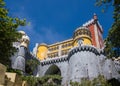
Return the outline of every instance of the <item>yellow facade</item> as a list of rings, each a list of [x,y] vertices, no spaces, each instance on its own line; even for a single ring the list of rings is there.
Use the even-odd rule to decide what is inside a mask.
[[[53,44],[49,45],[43,44],[39,45],[37,51],[37,57],[41,60],[43,60],[47,58],[52,58],[59,57],[65,55],[67,55],[70,49],[74,47],[77,47],[79,45],[78,42],[81,38],[83,41],[82,40],[82,45],[92,45],[91,36],[90,31],[84,27],[80,28],[81,29],[78,28],[74,33],[74,34],[73,38],[60,42]]]
[[[92,45],[92,42],[90,37],[86,35],[81,35],[77,37],[74,39],[73,46],[75,46],[73,47],[78,46],[78,42],[81,37],[83,40],[83,44],[81,45]]]
[[[66,40],[62,42],[57,43],[50,45],[48,45],[48,57],[51,58],[58,57],[64,55],[66,55],[68,51],[72,48],[72,45],[73,39],[68,39],[70,40]]]
[[[92,41],[90,39],[86,38],[84,38],[84,45],[92,45]]]
[[[47,54],[48,50],[47,45],[43,44],[39,45],[39,46],[37,50],[37,55],[38,59],[42,60],[46,58],[47,58]]]

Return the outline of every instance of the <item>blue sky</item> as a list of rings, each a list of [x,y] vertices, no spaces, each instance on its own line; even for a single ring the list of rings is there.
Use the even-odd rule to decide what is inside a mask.
[[[19,30],[23,30],[27,33],[30,38],[30,51],[35,45],[35,43],[41,43],[45,42],[45,43],[49,44],[60,41],[65,40],[72,37],[73,33],[77,27],[81,26],[86,22],[92,18],[94,13],[96,13],[98,17],[99,21],[102,26],[104,30],[103,37],[105,38],[107,35],[108,31],[111,26],[113,22],[112,14],[113,10],[112,6],[108,8],[105,13],[102,13],[101,11],[102,7],[96,7],[95,4],[95,0],[5,0],[10,14],[9,15],[13,17],[26,18],[26,19],[29,23],[28,25],[24,27],[20,27]]]

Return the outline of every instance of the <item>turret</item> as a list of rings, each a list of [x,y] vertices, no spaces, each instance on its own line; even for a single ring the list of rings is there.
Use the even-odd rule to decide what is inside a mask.
[[[43,43],[39,45],[37,51],[37,57],[39,60],[43,60],[47,58],[48,47],[47,44]]]
[[[23,46],[27,48],[28,48],[29,42],[30,40],[28,36],[27,35],[23,35],[21,41],[20,39],[21,45],[19,46]]]
[[[83,26],[89,28],[90,32],[91,32],[92,40],[92,45],[99,49],[100,49],[104,48],[104,44],[102,35],[103,33],[103,29],[98,20],[98,18],[96,14],[94,12],[93,18],[87,22],[83,24]]]
[[[69,75],[68,77],[69,81],[75,82],[73,81],[79,82],[84,78],[92,80],[90,79],[92,79],[99,76],[97,75],[100,75],[100,68],[99,61],[97,57],[99,54],[99,53],[95,47],[87,45],[81,45],[83,46],[79,46],[74,48],[70,50],[68,57],[69,68],[68,75]]]
[[[73,40],[74,40],[73,43],[74,47],[77,46],[88,45],[92,45],[91,36],[91,34],[88,28],[84,27],[80,27],[76,29],[74,33]]]
[[[20,44],[17,57],[16,57],[13,67],[13,69],[17,69],[23,71],[21,72],[25,72],[25,57],[27,49],[29,44],[29,40],[31,40],[29,38],[24,31],[18,31],[22,34],[22,38],[20,40]]]

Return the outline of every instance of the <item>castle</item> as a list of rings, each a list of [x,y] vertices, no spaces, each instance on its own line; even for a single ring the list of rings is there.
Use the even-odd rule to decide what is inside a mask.
[[[14,56],[12,58],[12,68],[22,70],[24,73],[25,71],[25,60],[29,59],[30,58],[35,58],[39,59],[40,63],[37,70],[36,76],[39,77],[46,75],[50,75],[57,74],[61,76],[62,76],[62,85],[66,86],[67,85],[71,82],[69,81],[75,81],[80,82],[82,78],[87,78],[91,80],[91,79],[95,78],[100,75],[103,75],[108,79],[114,78],[119,79],[120,77],[119,73],[118,75],[118,70],[116,69],[115,62],[110,59],[107,59],[103,50],[105,46],[104,43],[102,36],[103,31],[102,27],[99,22],[96,14],[94,14],[93,18],[86,23],[82,26],[78,28],[74,31],[73,35],[70,39],[60,42],[54,44],[48,45],[44,43],[38,44],[37,43],[34,49],[32,54],[28,51],[29,38],[23,31],[19,32],[23,34],[23,36],[19,43],[18,42],[14,44],[18,49],[18,53]]]

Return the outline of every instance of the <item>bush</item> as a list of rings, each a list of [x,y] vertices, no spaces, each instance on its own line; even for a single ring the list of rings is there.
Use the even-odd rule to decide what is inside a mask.
[[[36,85],[40,86],[38,85],[43,86],[60,86],[61,84],[61,78],[62,80],[61,76],[57,75],[47,75],[42,77],[28,76],[23,76],[22,79],[26,81],[28,81],[26,82],[30,85],[28,86],[38,86]]]

